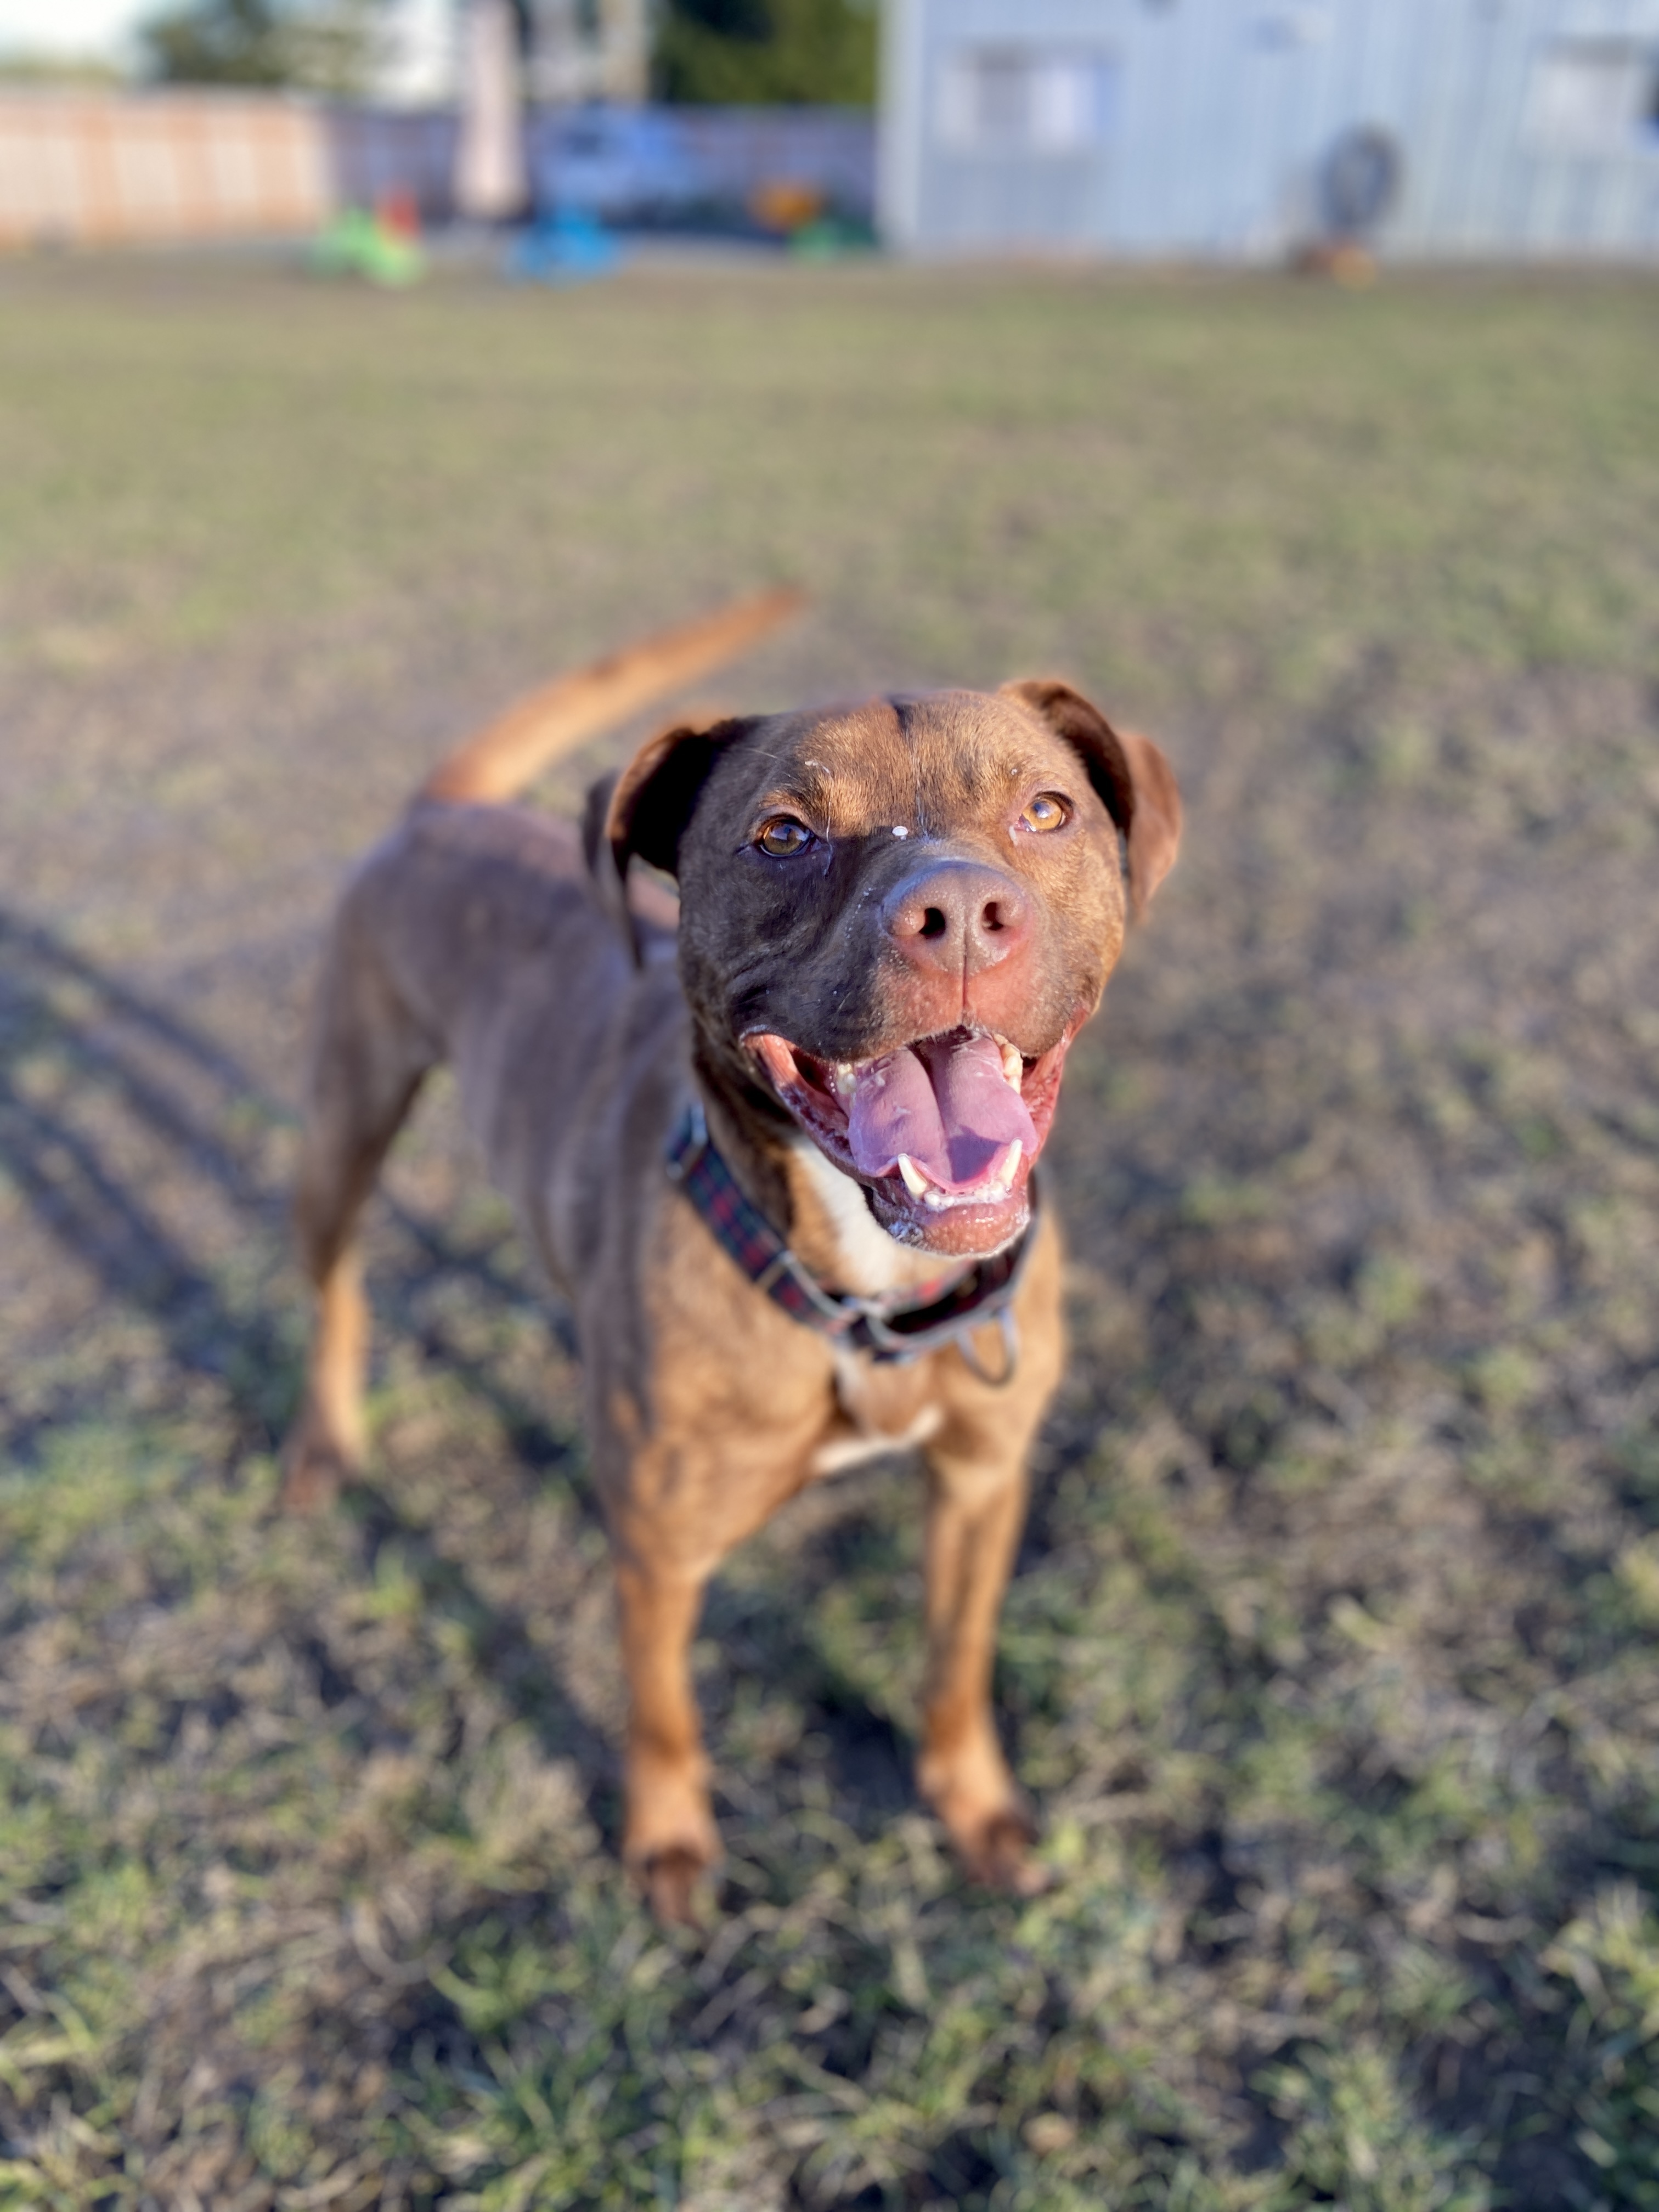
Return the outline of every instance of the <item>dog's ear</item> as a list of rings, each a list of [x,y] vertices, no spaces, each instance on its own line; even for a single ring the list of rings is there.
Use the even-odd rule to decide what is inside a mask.
[[[1174,772],[1160,748],[1138,732],[1116,732],[1098,709],[1070,686],[1056,680],[1029,680],[1006,684],[1002,691],[1034,708],[1082,757],[1094,787],[1124,838],[1127,854],[1131,906],[1139,920],[1157,888],[1176,862],[1183,814]]]
[[[585,797],[580,829],[584,856],[590,874],[598,881],[602,875],[602,861],[609,861],[606,846],[606,827],[619,772],[613,769],[592,781]]]
[[[602,779],[590,789],[583,826],[583,846],[605,910],[620,918],[638,963],[645,951],[640,925],[644,921],[674,928],[667,887],[628,881],[634,857],[668,875],[677,875],[680,842],[709,774],[726,749],[755,726],[755,718],[732,718],[704,726],[678,725],[649,739],[621,772]]]
[[[1127,837],[1133,908],[1139,920],[1158,886],[1176,862],[1182,826],[1182,806],[1176,776],[1167,757],[1157,744],[1137,731],[1118,732],[1118,740],[1129,764],[1134,794],[1134,818]]]
[[[678,908],[674,894],[655,874],[641,871],[625,878],[618,870],[607,836],[607,824],[619,774],[614,769],[593,782],[586,794],[580,828],[584,855],[599,906],[640,963],[649,950],[651,932],[672,942],[678,930]]]
[[[625,881],[629,862],[635,856],[668,874],[677,874],[680,842],[705,783],[723,751],[755,726],[753,718],[732,718],[705,726],[677,725],[647,741],[611,784],[602,828],[618,878]]]
[[[629,908],[628,886],[614,863],[607,836],[609,814],[620,772],[612,770],[593,781],[586,793],[581,820],[581,840],[585,860],[598,901],[607,918],[633,948],[637,949]]]

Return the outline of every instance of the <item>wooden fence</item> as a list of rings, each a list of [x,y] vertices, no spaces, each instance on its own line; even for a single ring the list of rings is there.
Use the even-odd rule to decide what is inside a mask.
[[[0,245],[112,243],[305,232],[325,219],[334,203],[331,165],[324,118],[313,106],[267,95],[84,95],[6,88],[0,92]]]

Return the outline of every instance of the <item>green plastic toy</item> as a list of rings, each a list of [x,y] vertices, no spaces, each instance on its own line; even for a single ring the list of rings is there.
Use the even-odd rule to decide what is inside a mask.
[[[312,247],[311,265],[316,273],[331,276],[355,276],[377,285],[390,288],[406,287],[420,280],[426,273],[426,258],[417,240],[367,210],[348,209],[325,228]]]

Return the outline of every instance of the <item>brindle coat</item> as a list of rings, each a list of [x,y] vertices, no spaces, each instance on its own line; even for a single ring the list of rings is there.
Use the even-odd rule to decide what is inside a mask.
[[[687,1660],[705,1583],[728,1552],[814,1477],[896,1442],[920,1447],[927,1467],[926,1606],[928,1654],[918,1782],[973,1875],[1022,1891],[1037,1886],[1030,1817],[998,1744],[988,1697],[997,1613],[1024,1511],[1026,1455],[1060,1370],[1060,1240],[1052,1206],[1042,1212],[1015,1307],[1021,1355],[1012,1386],[994,1388],[951,1346],[899,1366],[838,1351],[757,1291],[664,1172],[665,1146],[690,1097],[701,1093],[714,1139],[742,1187],[823,1283],[869,1295],[939,1276],[941,1255],[975,1249],[957,1213],[920,1228],[828,1162],[773,1094],[744,1038],[770,1030],[828,1060],[858,1060],[963,1024],[1002,1034],[1030,1063],[1093,1012],[1121,948],[1127,907],[1140,908],[1175,857],[1181,811],[1167,763],[1145,738],[1118,738],[1089,704],[1060,684],[1025,684],[990,696],[959,692],[669,731],[590,801],[586,856],[574,825],[508,808],[423,800],[361,867],[343,899],[322,973],[296,1220],[321,1312],[307,1395],[289,1452],[285,1499],[297,1508],[325,1500],[362,1455],[359,1401],[368,1323],[351,1244],[356,1216],[425,1073],[441,1058],[456,1068],[466,1122],[579,1322],[595,1480],[613,1547],[629,1692],[624,1853],[661,1914],[682,1917],[719,1849]],[[908,957],[892,917],[937,867],[993,875],[1018,927],[994,957]],[[757,821],[783,808],[820,833],[805,860],[769,860],[754,844]],[[1010,812],[1032,788],[1064,794],[1072,811],[1061,836],[1012,836]],[[678,876],[678,962],[672,904],[627,866],[635,855]]]

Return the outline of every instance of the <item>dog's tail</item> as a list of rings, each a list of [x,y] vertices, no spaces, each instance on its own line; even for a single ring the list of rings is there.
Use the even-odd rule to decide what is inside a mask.
[[[554,759],[659,698],[732,659],[794,615],[805,602],[803,592],[781,587],[732,603],[714,615],[665,631],[554,681],[514,705],[445,759],[423,784],[416,802],[495,803],[515,798]]]

